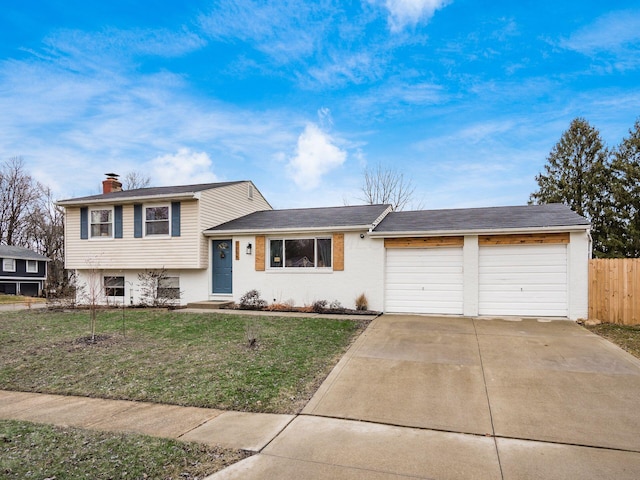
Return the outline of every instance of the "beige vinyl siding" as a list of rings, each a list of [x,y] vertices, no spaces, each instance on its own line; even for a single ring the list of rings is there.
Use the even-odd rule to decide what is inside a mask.
[[[256,188],[253,188],[253,199],[248,199],[248,189],[252,182],[244,182],[227,186],[204,191],[200,192],[200,232],[231,220],[257,211],[266,210],[271,210],[272,208]],[[208,240],[202,235],[202,242],[200,246],[201,268],[206,268],[208,261]]]
[[[165,268],[170,269],[203,268],[201,260],[198,256],[199,246],[203,241],[201,231],[198,227],[198,201],[181,201],[181,237],[154,237],[134,238],[133,204],[123,205],[123,239],[112,239],[80,240],[80,207],[66,207],[66,268],[75,269],[85,269],[92,263],[99,268],[120,269],[134,269]],[[154,204],[164,203],[155,201]]]

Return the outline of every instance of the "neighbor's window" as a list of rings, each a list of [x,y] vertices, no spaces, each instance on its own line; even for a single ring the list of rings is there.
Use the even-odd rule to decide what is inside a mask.
[[[29,273],[37,273],[38,271],[38,265],[37,261],[33,260],[27,260],[26,263],[26,272]]]
[[[169,222],[169,206],[156,206],[154,207],[145,207],[145,235],[169,235],[170,231]]]
[[[105,276],[104,278],[105,296],[110,297],[124,297],[125,293],[125,278],[118,276]]]
[[[91,226],[91,238],[108,238],[113,236],[113,211],[110,209],[102,209],[98,210],[91,210],[90,214]]]
[[[332,256],[332,240],[329,238],[306,238],[302,239],[271,239],[269,243],[270,251],[270,268],[308,268],[313,267],[324,268],[328,268],[332,266],[331,260]]]
[[[3,271],[8,272],[15,272],[16,270],[16,264],[15,259],[9,259],[5,258],[4,260],[3,258]]]
[[[180,298],[180,294],[179,277],[167,277],[163,278],[160,278],[158,282],[157,293],[158,298],[165,299],[176,300]]]

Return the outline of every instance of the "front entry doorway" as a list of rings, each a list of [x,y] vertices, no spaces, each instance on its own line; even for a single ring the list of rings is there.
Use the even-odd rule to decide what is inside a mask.
[[[232,244],[231,240],[212,240],[212,294],[232,294]]]

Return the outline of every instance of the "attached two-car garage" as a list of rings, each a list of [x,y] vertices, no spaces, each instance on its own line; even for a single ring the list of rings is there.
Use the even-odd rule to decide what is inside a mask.
[[[541,316],[568,317],[568,280],[569,262],[567,246],[570,238],[568,233],[542,235],[519,235],[386,239],[385,300],[385,311],[399,313]]]

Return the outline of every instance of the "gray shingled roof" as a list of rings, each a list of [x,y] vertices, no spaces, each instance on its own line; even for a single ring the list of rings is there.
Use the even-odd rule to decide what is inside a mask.
[[[26,248],[15,246],[0,245],[0,258],[8,258],[28,260],[49,261],[49,258],[46,257]]]
[[[589,226],[589,221],[585,218],[572,211],[569,207],[561,204],[548,204],[546,205],[536,205],[478,208],[411,211],[391,212],[375,229],[375,233],[426,232],[433,231],[462,231],[531,228],[556,227],[563,226]]]
[[[212,183],[189,185],[176,186],[156,187],[142,188],[89,196],[61,200],[57,203],[75,202],[79,203],[84,202],[89,202],[99,200],[126,200],[127,198],[151,196],[168,196],[177,194],[192,193],[210,189],[218,188],[239,183],[243,183],[243,181],[233,181],[229,182]]]
[[[206,230],[210,233],[232,231],[258,231],[297,230],[340,227],[369,227],[388,209],[390,205],[362,205],[356,206],[278,210],[259,211]]]

